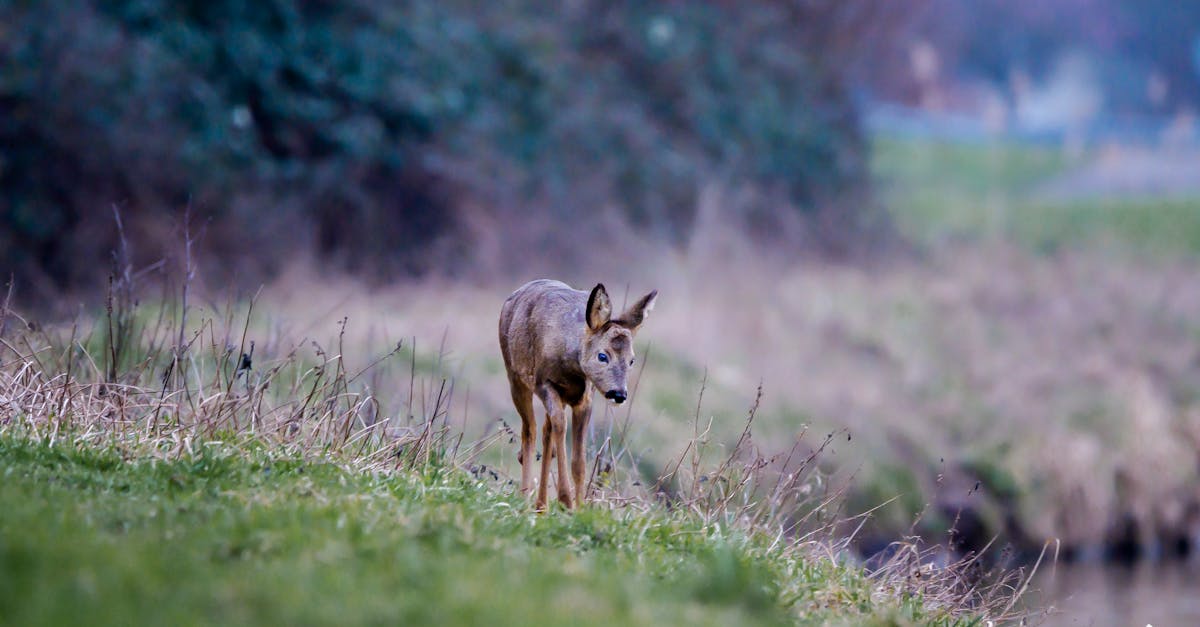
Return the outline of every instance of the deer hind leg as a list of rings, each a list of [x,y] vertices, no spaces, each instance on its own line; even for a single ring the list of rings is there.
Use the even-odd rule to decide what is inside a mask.
[[[536,507],[540,512],[545,508],[547,497],[551,464],[557,462],[557,484],[558,500],[569,508],[574,506],[567,471],[566,458],[564,449],[565,423],[564,406],[557,392],[547,385],[539,387],[538,393],[546,409],[546,421],[543,431],[543,449],[540,481],[536,503]]]
[[[532,392],[527,386],[517,380],[510,380],[512,399],[521,418],[521,441],[518,453],[518,462],[522,465],[521,478],[521,491],[523,495],[527,496],[533,492],[534,466],[534,457],[536,426],[536,420],[533,407]],[[526,464],[526,459],[531,462]]]
[[[585,444],[586,432],[591,414],[591,405],[590,398],[585,396],[584,400],[572,407],[571,437],[572,441],[571,460],[571,473],[574,485],[574,493],[577,507],[587,501],[586,479],[585,475],[586,467],[586,457]]]

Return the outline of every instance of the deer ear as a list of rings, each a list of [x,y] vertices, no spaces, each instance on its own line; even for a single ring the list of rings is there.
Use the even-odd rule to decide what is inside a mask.
[[[653,290],[648,294],[632,305],[626,312],[621,315],[620,320],[628,326],[636,330],[644,321],[648,314],[654,307],[657,296],[657,290]]]
[[[586,311],[586,320],[589,328],[593,331],[597,331],[610,320],[612,308],[610,300],[603,284],[597,284],[591,292],[588,301]]]

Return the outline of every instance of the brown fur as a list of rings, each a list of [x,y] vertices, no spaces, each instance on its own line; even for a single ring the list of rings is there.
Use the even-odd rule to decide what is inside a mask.
[[[514,403],[522,419],[521,448],[517,458],[522,464],[521,491],[527,495],[532,491],[535,420],[532,401],[534,395],[541,399],[547,415],[543,430],[542,464],[535,508],[545,509],[551,461],[557,463],[557,498],[569,508],[586,500],[584,480],[585,473],[584,436],[590,416],[592,391],[596,388],[613,399],[627,396],[627,375],[634,359],[633,338],[653,306],[658,291],[647,294],[617,318],[611,318],[612,304],[602,284],[597,284],[590,293],[576,290],[561,282],[543,279],[532,281],[517,289],[503,304],[499,324],[499,339]],[[565,449],[565,407],[571,407],[572,422],[571,483],[568,479]],[[601,363],[601,352],[609,359]]]

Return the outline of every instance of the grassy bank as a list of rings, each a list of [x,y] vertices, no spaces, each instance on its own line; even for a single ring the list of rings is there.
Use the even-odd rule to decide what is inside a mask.
[[[634,453],[608,454],[614,464],[593,479],[597,502],[581,511],[534,514],[512,485],[510,431],[468,427],[467,411],[480,411],[440,372],[455,367],[445,348],[432,352],[405,344],[358,361],[343,350],[358,341],[342,320],[329,341],[273,338],[252,307],[228,307],[220,316],[168,306],[125,309],[116,297],[112,314],[64,328],[9,329],[0,366],[0,529],[0,617],[12,624],[254,624],[401,623],[426,624],[976,624],[985,617],[1005,617],[1020,579],[982,572],[975,563],[928,567],[916,547],[900,544],[895,558],[870,573],[857,564],[844,539],[834,535],[837,513],[814,468],[794,463],[786,480],[755,449],[714,447],[697,436],[663,487],[645,484]],[[183,348],[173,346],[183,321]]]
[[[5,513],[0,524],[0,610],[7,624],[416,624],[786,624],[791,616],[821,619],[890,614],[872,604],[872,584],[859,573],[827,562],[808,564],[767,551],[765,544],[663,514],[599,509],[534,517],[510,492],[492,489],[462,472],[431,469],[427,473],[383,475],[351,472],[330,463],[275,456],[263,446],[208,443],[189,456],[171,461],[123,458],[117,451],[25,440],[9,435],[0,442],[0,507]],[[926,617],[917,602],[889,607],[898,616]]]
[[[792,263],[743,239],[719,208],[737,195],[714,194],[687,248],[667,251],[631,233],[622,262],[585,276],[558,276],[583,287],[603,278],[621,306],[625,294],[658,288],[662,297],[638,342],[633,399],[619,410],[598,405],[588,446],[613,469],[599,489],[609,496],[653,500],[661,477],[668,492],[684,494],[732,454],[742,469],[760,463],[766,486],[800,469],[787,506],[773,508],[773,522],[788,527],[779,511],[805,511],[804,499],[844,504],[837,517],[872,511],[856,538],[869,546],[914,532],[942,544],[963,511],[976,519],[971,549],[994,538],[1034,555],[1049,540],[1090,555],[1119,540],[1169,547],[1190,536],[1200,480],[1189,464],[1200,436],[1200,404],[1191,384],[1200,373],[1193,346],[1200,333],[1200,299],[1188,222],[1196,215],[1182,199],[1161,213],[1150,203],[1123,208],[1084,201],[1055,222],[1035,188],[1079,164],[1048,147],[892,145],[880,151],[879,176],[890,183],[889,206],[920,252],[879,263],[843,264]],[[138,307],[117,283],[113,322],[103,312],[17,337],[10,318],[8,342],[39,367],[50,413],[62,406],[62,394],[48,382],[67,373],[92,383],[81,399],[111,403],[94,387],[97,380],[132,386],[160,434],[187,427],[208,438],[235,425],[261,437],[283,429],[291,442],[365,455],[383,452],[383,442],[441,440],[463,463],[484,464],[505,481],[520,474],[509,439],[516,421],[495,340],[497,308],[517,282],[426,281],[382,288],[297,267],[265,287],[251,312],[249,296],[213,297],[220,290],[197,284],[184,327],[185,360],[173,371],[171,351],[180,338],[178,286],[159,299],[148,289]],[[236,357],[256,342],[252,370],[239,374]],[[940,189],[951,195],[935,207],[915,197],[925,185],[933,203]],[[757,403],[753,428],[743,440],[747,409]],[[437,428],[426,433],[422,416],[438,415]]]

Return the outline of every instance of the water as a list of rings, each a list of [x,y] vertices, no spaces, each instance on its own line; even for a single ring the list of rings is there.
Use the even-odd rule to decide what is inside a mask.
[[[1058,564],[1047,567],[1033,580],[1029,601],[1038,605],[1053,605],[1056,610],[1042,623],[1048,627],[1079,626],[1107,627],[1111,626],[1200,627],[1200,562],[1177,562],[1149,563],[1126,566],[1102,564]]]

